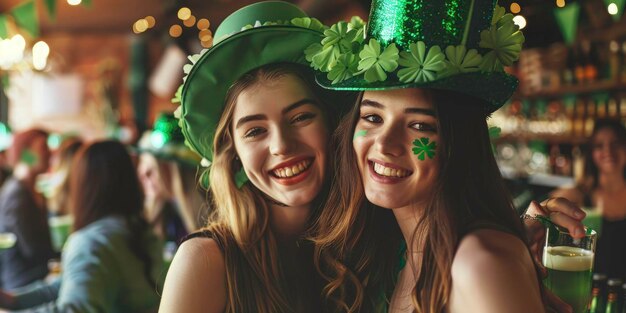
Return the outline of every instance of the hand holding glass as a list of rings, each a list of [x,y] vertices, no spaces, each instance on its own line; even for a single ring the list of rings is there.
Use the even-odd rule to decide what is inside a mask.
[[[592,270],[594,257],[596,238],[596,231],[586,228],[586,236],[581,239],[575,239],[571,237],[567,231],[561,230],[554,227],[548,227],[546,234],[546,242],[543,253],[543,263],[548,271],[548,276],[544,281],[545,286],[564,301],[572,306],[574,313],[586,313],[590,298],[592,281]]]

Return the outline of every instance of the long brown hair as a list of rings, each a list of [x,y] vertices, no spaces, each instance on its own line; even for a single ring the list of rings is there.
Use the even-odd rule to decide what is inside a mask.
[[[225,257],[227,281],[227,305],[226,312],[293,312],[303,308],[297,308],[298,297],[285,284],[285,274],[282,270],[278,256],[277,243],[269,224],[270,213],[266,197],[250,182],[238,189],[234,180],[234,174],[241,169],[241,163],[237,161],[232,132],[232,121],[237,98],[241,92],[261,82],[274,80],[287,75],[293,76],[306,83],[318,97],[323,93],[312,80],[313,76],[310,69],[295,64],[279,63],[264,66],[242,76],[229,90],[224,110],[218,124],[213,144],[214,157],[210,172],[210,189],[212,196],[214,210],[204,231],[211,233],[221,247]],[[313,205],[311,218],[315,218],[317,203],[326,198],[323,190]],[[327,111],[331,108],[323,107],[330,128],[334,125],[332,118],[337,115]],[[320,96],[320,104],[326,106]],[[312,259],[309,253],[308,261]]]
[[[70,176],[70,209],[74,218],[73,230],[77,231],[103,218],[114,215],[124,217],[130,230],[129,243],[130,248],[145,265],[144,274],[147,280],[151,285],[155,286],[155,282],[152,276],[152,261],[144,244],[144,238],[148,232],[148,225],[142,216],[143,206],[143,196],[132,160],[126,149],[121,143],[114,141],[102,141],[83,146],[77,153],[72,166]]]
[[[451,267],[455,252],[461,238],[479,222],[497,225],[520,238],[524,238],[522,227],[512,204],[511,198],[504,184],[491,150],[485,113],[478,108],[484,107],[479,100],[451,92],[432,91],[427,91],[432,97],[438,119],[439,140],[437,149],[439,174],[425,211],[415,230],[412,243],[422,243],[423,259],[414,272],[419,274],[412,294],[416,312],[441,312],[447,304],[451,290]],[[317,223],[315,261],[328,280],[324,293],[330,304],[341,311],[354,312],[379,312],[387,305],[398,274],[404,240],[391,210],[378,207],[365,198],[362,181],[358,171],[355,153],[352,146],[354,128],[359,117],[360,98],[349,116],[340,123],[337,134],[339,157],[336,163],[336,178],[333,182],[328,200]]]

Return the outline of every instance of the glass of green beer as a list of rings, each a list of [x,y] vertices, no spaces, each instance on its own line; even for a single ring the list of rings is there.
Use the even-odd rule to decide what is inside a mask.
[[[0,251],[5,249],[9,249],[15,245],[17,239],[16,235],[12,233],[7,232],[5,233],[0,233]]]
[[[546,241],[543,252],[543,263],[548,271],[548,276],[544,280],[545,286],[561,299],[572,306],[574,313],[586,313],[590,299],[592,282],[592,271],[596,240],[596,232],[590,228],[586,228],[586,236],[581,239],[575,239],[565,230],[551,226],[547,228]]]
[[[63,215],[61,216],[52,216],[48,218],[49,225],[52,244],[54,250],[58,252],[62,250],[63,246],[70,234],[73,221],[72,215]]]

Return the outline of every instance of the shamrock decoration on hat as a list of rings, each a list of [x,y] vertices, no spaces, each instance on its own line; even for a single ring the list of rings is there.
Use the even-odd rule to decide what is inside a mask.
[[[323,39],[307,47],[305,54],[312,67],[318,71],[317,79],[319,84],[328,89],[362,91],[417,87],[456,91],[485,100],[487,104],[485,111],[490,113],[502,106],[510,97],[518,85],[518,79],[504,72],[504,67],[512,65],[519,57],[524,37],[518,26],[513,23],[513,16],[509,14],[493,0],[408,0],[404,1],[374,0],[367,26],[360,18],[354,18],[349,22],[339,22],[325,31]]]

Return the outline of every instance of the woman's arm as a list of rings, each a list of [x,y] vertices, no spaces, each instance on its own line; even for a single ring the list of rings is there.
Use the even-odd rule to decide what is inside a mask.
[[[7,292],[0,289],[0,309],[18,310],[22,310],[36,307],[43,304],[55,301],[58,296],[61,283],[61,278],[57,278],[49,283],[47,282],[36,282],[20,289],[16,292]]]
[[[220,313],[225,310],[227,298],[226,283],[226,271],[223,254],[215,240],[207,238],[194,238],[184,242],[178,250],[167,274],[159,310],[160,313],[177,312],[196,313]]]
[[[544,312],[537,274],[527,248],[522,240],[510,234],[494,230],[483,229],[474,232],[464,237],[459,246],[452,265],[452,289],[449,309],[449,313],[466,312],[495,313],[506,312],[513,313]]]

